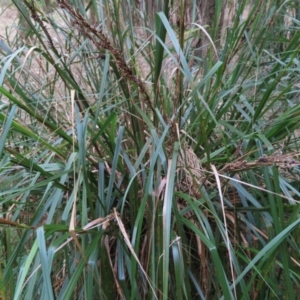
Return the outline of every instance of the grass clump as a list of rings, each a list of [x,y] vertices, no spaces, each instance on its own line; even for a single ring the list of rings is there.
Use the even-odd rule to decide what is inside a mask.
[[[220,0],[206,20],[197,4],[181,1],[176,8],[167,1],[151,6],[145,1],[102,1],[79,5],[62,0],[58,0],[51,14],[29,2],[14,0],[14,4],[28,24],[28,36],[7,36],[0,41],[1,63],[0,159],[1,251],[0,293],[3,299],[271,299],[294,298],[299,286],[299,168],[299,135],[298,128],[300,109],[298,102],[299,50],[299,21],[297,3],[281,1],[256,1],[233,7]]]

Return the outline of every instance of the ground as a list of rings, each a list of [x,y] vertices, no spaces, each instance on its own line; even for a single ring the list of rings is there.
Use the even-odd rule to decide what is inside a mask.
[[[16,9],[13,8],[12,5],[8,6],[9,5],[2,5],[4,6],[0,6],[0,16],[1,20],[0,25],[0,34],[5,40],[8,36],[15,35],[17,31],[18,17]]]

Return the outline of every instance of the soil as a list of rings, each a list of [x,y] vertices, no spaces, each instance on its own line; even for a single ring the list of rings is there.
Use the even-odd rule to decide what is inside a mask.
[[[10,38],[15,36],[17,32],[18,21],[18,17],[17,10],[12,7],[14,6],[10,5],[6,5],[4,6],[0,6],[0,34],[3,39],[7,40],[8,36]]]

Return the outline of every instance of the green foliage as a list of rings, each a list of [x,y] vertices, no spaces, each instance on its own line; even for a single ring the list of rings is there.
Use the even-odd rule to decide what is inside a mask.
[[[15,299],[293,299],[299,288],[299,212],[299,114],[299,4],[295,1],[252,1],[251,5],[246,2],[235,8],[219,0],[208,24],[198,23],[200,11],[196,6],[196,1],[180,1],[175,5],[168,1],[142,1],[105,1],[74,2],[57,1],[59,6],[52,5],[52,13],[32,5],[30,1],[13,0],[30,34],[10,36],[0,40],[1,69],[0,74],[0,183],[1,231],[0,298]],[[229,12],[226,20],[224,10]]]

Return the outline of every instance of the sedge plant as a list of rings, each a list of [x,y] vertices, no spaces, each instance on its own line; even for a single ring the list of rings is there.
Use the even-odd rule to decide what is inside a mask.
[[[4,33],[0,42],[1,69],[0,74],[0,217],[1,231],[0,297],[4,299],[276,299],[294,299],[299,287],[299,169],[299,44],[300,32],[299,5],[294,1],[255,1],[239,3],[217,1],[205,20],[197,1],[132,1],[106,0],[85,2],[58,0],[51,3],[51,13],[42,7],[50,4],[46,1],[37,6],[31,1],[13,0],[14,8],[26,23],[26,35]]]

